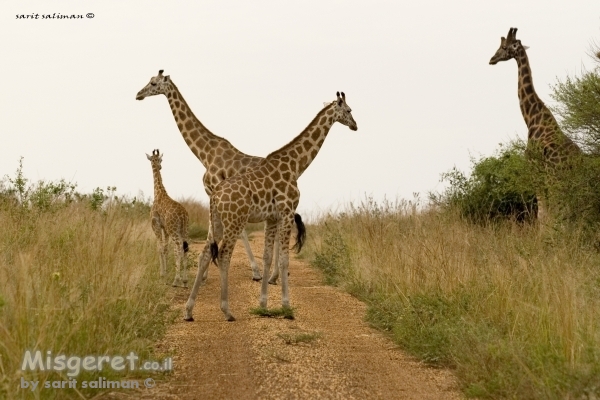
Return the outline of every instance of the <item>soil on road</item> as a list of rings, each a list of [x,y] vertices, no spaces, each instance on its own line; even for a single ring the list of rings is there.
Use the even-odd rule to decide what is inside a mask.
[[[290,257],[290,300],[295,313],[295,320],[259,317],[251,314],[249,310],[258,306],[260,283],[253,281],[247,257],[242,246],[238,245],[235,250],[229,272],[229,295],[231,312],[236,318],[236,322],[226,322],[219,308],[220,287],[218,269],[211,265],[207,284],[200,289],[194,310],[194,322],[183,322],[184,308],[190,289],[172,288],[172,301],[181,316],[158,346],[159,351],[173,354],[173,375],[157,379],[154,389],[145,389],[135,394],[125,392],[108,394],[100,398],[190,399],[461,399],[455,380],[450,371],[427,367],[404,353],[387,338],[364,322],[366,306],[355,298],[337,288],[324,285],[321,274],[304,261]],[[263,233],[254,233],[251,238],[251,246],[258,261],[262,259]],[[269,308],[280,307],[281,287],[269,285]],[[190,287],[196,272],[196,266],[190,266]],[[204,244],[196,244],[191,247],[199,253]]]

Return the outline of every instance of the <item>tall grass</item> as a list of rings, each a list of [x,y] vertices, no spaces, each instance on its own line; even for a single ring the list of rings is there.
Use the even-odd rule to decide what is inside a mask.
[[[208,233],[209,211],[208,205],[191,197],[189,197],[178,200],[185,208],[188,212],[190,220],[188,232],[190,239],[201,241],[206,239]],[[248,233],[264,230],[264,223],[253,223],[247,224],[246,228]]]
[[[103,208],[100,194],[70,196],[68,188],[58,189],[56,184],[31,185],[22,177],[20,168],[17,174],[23,180],[17,185],[18,179],[3,182],[0,205],[0,319],[0,398],[18,399],[33,398],[58,399],[87,397],[98,394],[98,389],[38,389],[34,392],[19,387],[21,378],[39,381],[41,387],[44,381],[68,380],[67,371],[21,371],[25,350],[41,350],[44,359],[48,350],[55,356],[125,356],[134,351],[142,360],[153,360],[162,355],[152,353],[152,345],[164,332],[172,315],[165,293],[166,287],[159,279],[156,243],[150,228],[147,204],[115,200]],[[127,371],[123,373],[105,368],[101,373],[83,371],[76,377],[79,381],[96,379],[101,376],[107,379],[130,379],[141,374]],[[52,189],[47,192],[55,200],[39,205],[29,200],[40,194],[40,186]]]
[[[490,225],[469,223],[456,213],[427,210],[419,212],[413,204],[404,202],[378,204],[368,199],[357,205],[351,205],[344,213],[323,217],[318,225],[310,228],[317,237],[311,244],[313,264],[325,271],[328,282],[343,286],[369,304],[368,318],[371,323],[387,331],[407,350],[429,362],[454,368],[466,395],[485,398],[578,398],[600,393],[600,254],[588,245],[581,230],[576,228],[563,232],[538,230],[535,226],[506,221]]]

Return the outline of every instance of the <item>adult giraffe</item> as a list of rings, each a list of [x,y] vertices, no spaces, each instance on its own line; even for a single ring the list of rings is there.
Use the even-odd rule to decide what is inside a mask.
[[[221,285],[221,309],[228,321],[236,320],[229,311],[228,296],[228,269],[234,246],[241,232],[248,222],[259,222],[266,221],[265,232],[265,244],[263,256],[263,275],[268,276],[270,267],[275,239],[279,241],[282,296],[282,305],[285,309],[290,306],[288,284],[289,244],[292,226],[296,224],[298,228],[297,248],[301,248],[303,240],[303,226],[295,211],[301,197],[296,181],[316,157],[334,123],[339,122],[356,132],[357,125],[345,100],[345,94],[337,92],[337,99],[324,107],[304,130],[289,143],[270,154],[256,166],[221,182],[213,191],[210,201],[211,230],[208,235],[208,239],[200,257],[198,273],[186,305],[185,320],[193,321],[192,313],[198,291],[211,259],[216,263],[220,271]],[[267,307],[268,284],[265,278],[261,285],[260,307]]]
[[[522,45],[521,41],[516,38],[517,28],[510,28],[507,37],[501,37],[501,45],[489,62],[489,64],[494,65],[501,61],[515,59],[518,66],[518,95],[522,114],[528,129],[527,157],[534,162],[541,161],[546,174],[545,179],[546,183],[556,167],[563,165],[569,160],[582,154],[581,149],[568,137],[562,131],[553,115],[537,94],[534,88],[530,66],[526,51],[527,47]],[[542,222],[546,221],[549,215],[549,207],[545,193],[536,193],[538,204],[538,220]]]
[[[147,97],[163,94],[167,98],[176,123],[185,141],[192,152],[200,161],[206,169],[203,179],[204,188],[210,198],[215,187],[223,180],[243,172],[250,168],[258,165],[264,158],[246,154],[238,150],[227,140],[214,134],[203,125],[194,114],[181,94],[178,89],[168,75],[163,75],[164,70],[159,70],[158,75],[151,78],[149,83],[137,93],[136,100],[142,100]],[[245,228],[241,233],[241,238],[248,256],[253,275],[253,280],[258,281],[262,279],[259,269],[250,247]],[[278,275],[275,271],[269,282],[275,284]],[[278,256],[278,251],[276,251],[276,261]]]

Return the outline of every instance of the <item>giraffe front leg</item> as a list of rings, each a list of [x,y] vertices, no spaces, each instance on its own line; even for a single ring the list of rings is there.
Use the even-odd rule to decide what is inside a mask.
[[[263,278],[260,273],[259,268],[256,262],[249,244],[249,239],[245,228],[241,234],[241,238],[243,243],[250,262],[251,267],[254,281],[259,281]]]
[[[167,263],[168,243],[167,241],[164,237],[161,241],[160,246],[160,276],[164,278],[166,275]]]
[[[181,270],[184,259],[183,242],[178,239],[174,239],[174,251],[176,260],[176,272],[174,280],[172,284],[173,287],[187,287],[187,284],[184,284],[181,275]]]
[[[263,257],[263,276],[269,276],[270,268],[272,261],[273,255],[273,251],[275,239],[277,235],[277,224],[274,222],[267,221],[265,228],[265,233]],[[268,294],[268,286],[269,282],[265,279],[264,279],[261,285],[261,291],[260,300],[259,304],[261,308],[267,308]],[[277,265],[274,266],[277,268]]]
[[[204,281],[203,278],[205,272],[208,268],[209,264],[211,261],[211,256],[210,245],[211,241],[207,241],[207,242],[202,252],[199,257],[198,266],[198,271],[191,291],[188,300],[186,304],[186,309],[185,313],[184,320],[189,321],[194,321],[193,316],[193,310],[195,303],[196,298],[200,287]]]
[[[540,194],[540,195],[535,196],[537,197],[537,208],[538,206],[537,217],[538,223],[542,225],[546,224],[548,221],[548,206],[546,196]]]
[[[163,277],[166,275],[166,261],[165,236],[159,215],[154,212],[151,215],[151,227],[154,232],[157,239],[157,251],[159,255],[160,270],[160,276]]]
[[[274,248],[274,254],[273,271],[270,278],[268,282],[270,284],[275,285],[277,284],[277,280],[279,276],[280,268],[279,259],[280,261],[280,246],[278,238],[275,239]]]

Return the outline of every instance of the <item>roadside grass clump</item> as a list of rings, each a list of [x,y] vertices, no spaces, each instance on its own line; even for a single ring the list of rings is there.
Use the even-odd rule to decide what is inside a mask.
[[[453,368],[466,395],[471,397],[535,399],[542,398],[581,398],[600,394],[600,257],[584,228],[572,225],[570,229],[539,229],[536,225],[509,219],[476,224],[456,209],[419,208],[415,202],[400,201],[380,203],[368,199],[358,204],[350,204],[343,213],[323,216],[318,224],[311,226],[312,238],[307,247],[312,254],[312,263],[323,271],[327,281],[336,283],[368,304],[367,320],[387,333],[405,349],[429,363]]]
[[[139,361],[160,359],[163,355],[153,353],[153,344],[159,339],[174,316],[165,295],[167,287],[159,279],[155,239],[148,220],[149,205],[143,201],[115,197],[114,190],[97,190],[89,196],[77,193],[73,184],[62,182],[31,183],[23,176],[21,164],[14,177],[5,177],[0,188],[0,226],[0,367],[0,398],[21,399],[37,398],[56,399],[91,397],[100,393],[101,389],[83,389],[80,382],[96,380],[100,377],[111,380],[146,378],[148,373],[126,370],[116,371],[106,367],[101,371],[87,371],[81,366],[79,373],[69,368],[61,370],[22,370],[25,351],[41,351],[44,364],[49,351],[52,357],[127,356],[132,352],[139,356]],[[77,389],[42,389],[45,381],[69,380],[78,379]],[[21,379],[40,382],[36,391],[20,388]]]
[[[295,345],[301,343],[311,343],[317,340],[322,337],[322,333],[318,332],[305,332],[301,333],[290,334],[286,333],[280,333],[276,335],[282,339],[283,339],[284,343],[288,345]]]
[[[259,307],[254,308],[250,309],[250,313],[262,317],[275,318],[282,317],[285,319],[289,319],[294,320],[294,309],[291,307],[270,308]]]

